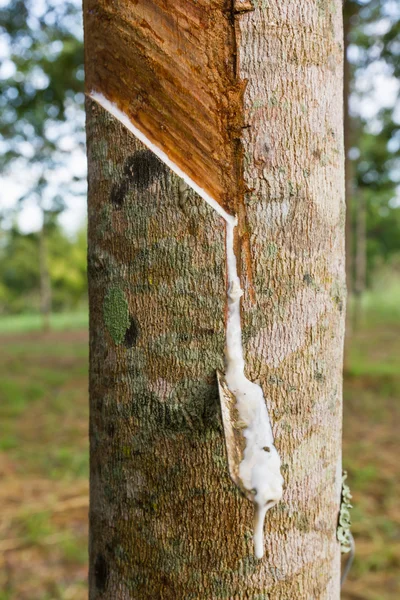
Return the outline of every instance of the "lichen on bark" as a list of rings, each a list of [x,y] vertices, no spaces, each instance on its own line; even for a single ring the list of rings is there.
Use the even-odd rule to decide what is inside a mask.
[[[115,343],[120,344],[124,340],[126,333],[130,326],[130,320],[127,300],[122,289],[117,287],[112,287],[108,290],[104,299],[103,308],[104,321],[108,331]]]

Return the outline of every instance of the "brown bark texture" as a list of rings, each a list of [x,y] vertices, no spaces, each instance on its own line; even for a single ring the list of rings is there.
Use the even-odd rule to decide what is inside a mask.
[[[341,482],[341,428],[342,356],[345,302],[342,53],[341,2],[259,0],[254,10],[235,15],[237,75],[248,82],[243,102],[245,126],[242,136],[245,194],[239,210],[238,244],[244,294],[242,316],[247,376],[263,386],[286,484],[282,501],[267,514],[265,530],[266,554],[262,561],[254,559],[252,542],[253,508],[229,479],[215,372],[223,369],[225,302],[225,222],[118,122],[92,100],[87,100],[87,124],[89,179],[90,417],[91,461],[90,536],[90,600],[203,600],[207,599],[256,600],[339,600],[340,550],[336,538]],[[97,45],[86,47],[86,61],[96,61]]]

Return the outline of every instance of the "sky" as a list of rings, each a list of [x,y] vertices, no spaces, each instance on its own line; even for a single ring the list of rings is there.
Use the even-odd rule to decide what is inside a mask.
[[[73,234],[85,224],[87,208],[85,192],[86,188],[85,181],[87,169],[86,153],[80,149],[71,154],[63,168],[55,170],[52,175],[52,179],[56,180],[56,185],[50,187],[49,193],[61,190],[66,203],[66,209],[58,219],[68,233]],[[8,176],[0,178],[0,205],[2,209],[11,209],[16,207],[18,200],[26,191],[29,186],[29,181],[22,181],[21,173],[15,168]],[[42,223],[42,214],[36,202],[33,199],[24,203],[24,208],[20,211],[17,222],[22,231],[26,233],[39,230]],[[68,188],[71,182],[71,176],[77,176],[84,179],[84,187],[82,194],[77,195],[68,192]]]
[[[39,173],[44,175],[47,182],[46,191],[41,195],[44,205],[57,194],[62,195],[67,207],[59,218],[61,223],[68,232],[72,234],[86,223],[86,178],[87,164],[84,143],[84,113],[79,107],[84,101],[81,93],[66,102],[67,122],[62,124],[50,118],[46,124],[46,134],[48,139],[56,143],[58,149],[56,158],[61,167],[43,171],[43,166],[34,163],[34,145],[27,142],[20,143],[21,158],[15,161],[8,172],[0,176],[0,208],[11,211],[17,207],[18,200],[34,185]],[[22,231],[27,232],[39,230],[42,223],[42,214],[34,197],[24,201],[22,210],[18,211],[17,221]],[[0,35],[0,79],[12,78],[16,70],[14,63],[10,58],[10,51],[7,34]],[[63,7],[64,0],[34,0],[30,5],[30,14],[32,21],[29,26],[37,29],[36,19],[46,14],[48,5]],[[72,0],[78,8],[77,18],[69,19],[68,27],[78,39],[83,37],[81,13],[80,15],[81,0]],[[48,78],[42,73],[37,72],[31,81],[35,89],[44,89],[48,84]],[[63,42],[54,41],[51,48],[56,52],[61,50]],[[0,152],[6,150],[7,144],[0,137]],[[0,0],[0,9],[8,4],[10,0]],[[4,222],[6,226],[11,224],[11,217]]]

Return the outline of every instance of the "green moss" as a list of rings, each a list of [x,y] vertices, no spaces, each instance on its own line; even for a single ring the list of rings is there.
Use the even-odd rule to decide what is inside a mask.
[[[115,287],[110,288],[104,300],[103,307],[103,311],[104,321],[108,331],[116,344],[120,344],[124,339],[126,331],[129,327],[130,323],[128,305],[124,292],[120,288]]]
[[[103,160],[107,158],[108,150],[108,142],[105,140],[100,140],[97,142],[92,144],[92,148],[93,156],[97,159],[103,159]]]
[[[255,573],[255,572],[259,566],[259,562],[257,558],[252,554],[246,557],[239,561],[239,565],[238,572],[245,578],[250,576]]]
[[[278,104],[278,100],[277,98],[274,94],[270,96],[269,101],[269,105],[272,106],[277,106]]]
[[[268,377],[268,382],[270,385],[274,385],[279,386],[283,384],[283,379],[276,375],[272,375]]]
[[[278,248],[276,244],[272,242],[269,242],[266,247],[265,252],[265,256],[266,260],[275,258],[278,252]]]
[[[303,282],[309,286],[313,288],[317,287],[316,286],[314,278],[308,273],[305,273],[303,277]]]
[[[101,209],[98,221],[99,231],[100,237],[103,237],[106,232],[110,230],[112,215],[112,207],[108,203],[103,205],[102,209]]]
[[[259,109],[264,107],[265,104],[264,103],[261,99],[256,99],[253,104],[251,108],[251,111],[254,112]]]

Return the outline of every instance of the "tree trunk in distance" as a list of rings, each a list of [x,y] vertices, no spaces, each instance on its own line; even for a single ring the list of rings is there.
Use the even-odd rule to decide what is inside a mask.
[[[345,168],[345,190],[346,212],[345,239],[346,271],[347,303],[345,335],[344,356],[344,370],[348,368],[349,347],[351,342],[352,330],[352,322],[350,304],[353,296],[354,270],[353,245],[354,240],[353,229],[353,208],[352,204],[354,191],[354,184],[352,164],[349,155],[349,151],[353,143],[352,139],[351,120],[349,108],[351,73],[347,53],[351,28],[351,19],[356,9],[354,3],[347,0],[344,3],[344,9],[343,13],[344,19],[343,25],[344,33],[344,72],[343,89],[344,111],[344,134]]]
[[[43,331],[49,331],[51,326],[50,324],[51,308],[51,282],[48,267],[46,238],[45,225],[44,221],[39,233],[39,259],[40,281],[40,307],[42,318],[42,325]]]
[[[358,329],[362,323],[363,311],[362,301],[366,286],[367,255],[366,240],[367,231],[366,226],[366,204],[365,197],[360,190],[357,195],[357,210],[355,218],[355,226],[356,224],[355,237],[356,246],[355,253],[355,271],[354,294],[353,327],[354,330]]]
[[[272,1],[236,18],[238,75],[248,83],[244,100],[246,123],[242,139],[246,190],[238,225],[244,295],[242,317],[247,376],[263,385],[286,485],[283,500],[267,514],[265,530],[266,555],[260,562],[254,558],[252,541],[253,509],[229,480],[214,370],[223,370],[225,293],[225,222],[108,113],[91,100],[87,101],[89,184],[90,416],[91,470],[90,531],[90,600],[179,599],[339,600],[340,551],[336,536],[341,484],[341,427],[342,353],[345,307],[342,52],[341,3]],[[96,47],[86,52],[96,61]]]

